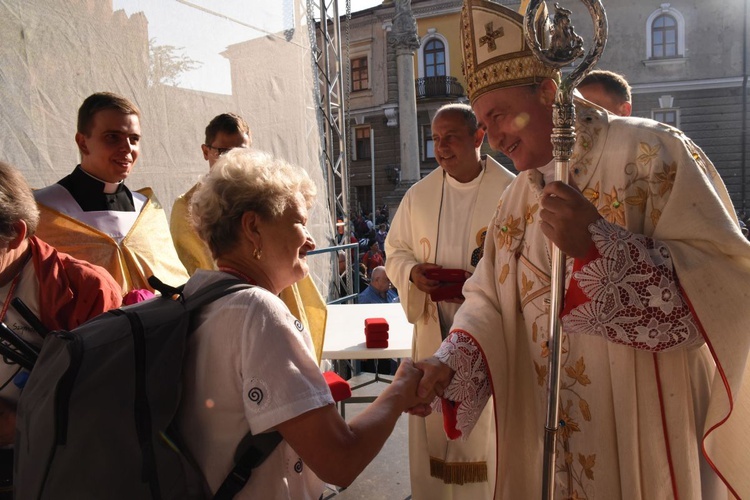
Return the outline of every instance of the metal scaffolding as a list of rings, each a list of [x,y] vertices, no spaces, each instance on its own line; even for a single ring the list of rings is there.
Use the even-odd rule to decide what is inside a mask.
[[[347,83],[344,78],[345,60],[342,53],[341,26],[339,17],[338,0],[307,0],[308,19],[311,32],[311,45],[318,83],[315,90],[318,106],[318,117],[323,138],[321,156],[321,163],[327,184],[329,209],[333,223],[349,215],[348,196],[349,191],[348,170],[348,128],[346,116],[346,104],[348,93]],[[351,11],[350,0],[346,0],[347,21]],[[342,45],[348,52],[348,42]]]
[[[346,41],[342,44],[338,0],[307,0],[308,26],[315,74],[318,80],[314,90],[318,109],[317,116],[322,139],[320,161],[327,187],[328,207],[333,225],[340,219],[344,225],[344,235],[349,235],[349,222],[348,129],[347,107],[349,92],[349,66],[348,62],[349,36],[349,21],[351,17],[351,0],[346,0]],[[337,302],[352,298],[359,287],[353,287],[352,258],[348,245],[345,252],[346,258],[345,283],[338,272],[334,272],[337,291],[345,288],[347,292],[339,295]],[[334,250],[331,255],[332,269],[337,269],[338,255]],[[320,251],[330,251],[339,248],[335,247]],[[350,244],[348,236],[343,243]],[[334,227],[334,235],[337,235],[337,227]],[[342,53],[342,45],[347,57]]]

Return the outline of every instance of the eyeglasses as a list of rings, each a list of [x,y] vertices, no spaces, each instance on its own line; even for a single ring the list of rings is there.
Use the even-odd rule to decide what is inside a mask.
[[[213,150],[217,151],[218,156],[221,156],[234,149],[239,149],[234,147],[226,148],[220,148],[205,144],[206,147]],[[243,147],[238,147],[241,148]]]

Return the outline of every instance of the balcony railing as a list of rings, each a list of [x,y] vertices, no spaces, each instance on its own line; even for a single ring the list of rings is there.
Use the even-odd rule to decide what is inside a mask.
[[[455,77],[444,76],[419,78],[415,80],[416,90],[416,99],[443,98],[457,98],[465,95],[463,88]]]

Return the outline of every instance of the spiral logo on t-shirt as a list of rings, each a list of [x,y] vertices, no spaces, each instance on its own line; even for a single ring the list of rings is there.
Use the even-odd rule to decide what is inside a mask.
[[[294,471],[298,473],[302,473],[303,467],[303,463],[301,459],[301,458],[295,463],[294,467]]]
[[[259,413],[266,410],[274,397],[264,380],[259,378],[252,378],[245,383],[245,388],[249,403],[244,404],[247,410],[254,413]]]
[[[295,320],[294,324],[298,331],[302,332],[304,328],[303,324],[298,320]]]
[[[260,405],[264,397],[263,390],[258,387],[252,387],[248,392],[248,398],[253,402]]]

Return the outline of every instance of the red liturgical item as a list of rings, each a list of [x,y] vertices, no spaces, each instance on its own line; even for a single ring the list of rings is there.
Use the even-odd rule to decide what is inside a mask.
[[[425,271],[425,277],[429,279],[443,282],[460,283],[466,281],[466,272],[462,269],[455,269],[439,268],[437,269],[430,269]]]
[[[430,293],[430,297],[433,302],[437,302],[450,299],[458,298],[462,297],[463,282],[459,283],[454,283],[442,286]]]
[[[368,339],[367,341],[366,339],[366,347],[369,348],[387,348],[388,346],[388,341],[386,340],[380,341],[382,340],[372,340],[372,341]]]
[[[365,332],[387,332],[389,329],[389,324],[385,318],[366,318],[364,322],[365,326]]]

